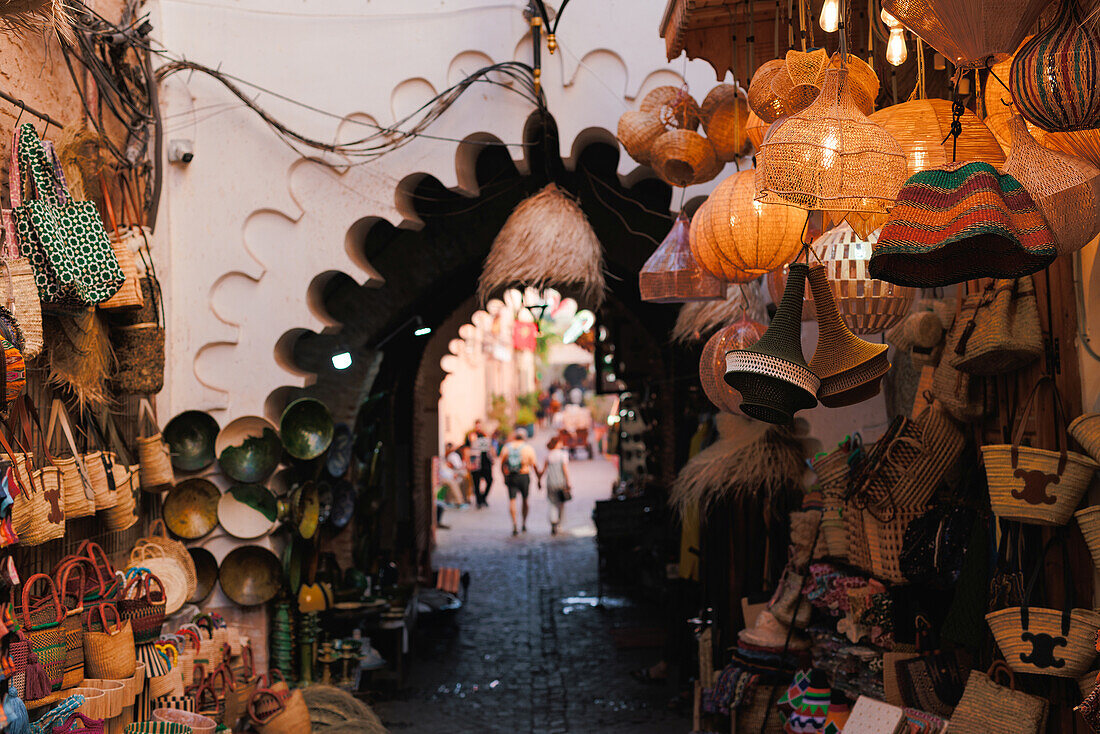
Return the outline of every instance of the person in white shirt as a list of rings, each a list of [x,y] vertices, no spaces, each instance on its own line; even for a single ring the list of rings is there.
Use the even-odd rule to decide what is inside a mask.
[[[552,437],[548,443],[549,452],[541,470],[537,472],[541,486],[543,477],[546,477],[546,487],[550,507],[549,511],[552,535],[556,535],[563,520],[564,504],[572,498],[571,491],[571,482],[568,469],[569,458],[568,451],[560,446],[560,440],[556,437]]]

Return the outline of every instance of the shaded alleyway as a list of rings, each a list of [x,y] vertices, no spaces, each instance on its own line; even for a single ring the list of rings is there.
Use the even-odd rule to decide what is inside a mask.
[[[635,603],[608,589],[601,606],[597,604],[597,557],[592,512],[595,501],[607,497],[616,472],[613,463],[599,457],[571,463],[575,499],[568,504],[564,534],[550,536],[545,493],[533,492],[527,534],[512,538],[504,485],[498,474],[486,510],[447,511],[444,521],[452,529],[440,531],[435,565],[454,566],[472,573],[469,601],[452,624],[420,629],[407,688],[378,704],[378,711],[392,731],[533,732],[689,732],[690,718],[668,710],[667,703],[675,692],[671,686],[638,684],[627,673],[660,658],[660,610],[646,603]],[[542,435],[534,443],[542,458],[546,447]]]

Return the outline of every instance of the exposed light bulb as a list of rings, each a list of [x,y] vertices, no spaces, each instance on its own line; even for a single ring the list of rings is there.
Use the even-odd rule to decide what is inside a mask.
[[[819,18],[819,24],[822,30],[828,33],[832,33],[837,31],[839,26],[839,0],[825,0]]]
[[[891,14],[884,8],[880,11],[880,19],[888,28],[892,29],[902,26],[901,22]]]
[[[889,63],[895,66],[899,66],[905,62],[907,58],[907,44],[904,35],[904,30],[900,27],[891,29],[886,50],[886,58]]]

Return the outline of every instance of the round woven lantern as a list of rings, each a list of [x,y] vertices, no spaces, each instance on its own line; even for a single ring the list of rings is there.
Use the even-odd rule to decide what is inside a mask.
[[[731,413],[740,413],[739,406],[741,399],[739,393],[726,383],[724,377],[726,369],[726,355],[730,350],[747,348],[757,343],[767,328],[742,314],[741,319],[719,330],[708,340],[701,353],[700,366],[700,382],[706,397],[720,410]]]
[[[701,107],[702,126],[720,161],[729,162],[738,159],[746,146],[746,128],[749,112],[744,91],[735,85],[721,84],[713,88],[707,95]]]
[[[882,8],[960,68],[985,67],[990,60],[995,62],[1008,57],[1018,46],[1049,0],[937,0],[882,0]]]
[[[1059,254],[1068,254],[1083,248],[1100,230],[1100,169],[1085,160],[1044,148],[1030,135],[1022,117],[1014,116],[1011,122],[1013,141],[1012,151],[1002,168],[1003,173],[1011,175],[1028,191],[1051,227]]]
[[[753,75],[747,94],[747,99],[749,107],[760,119],[769,124],[779,118],[789,114],[785,100],[777,96],[773,90],[772,83],[776,76],[785,71],[785,59],[773,59],[762,64]]]
[[[620,118],[617,129],[617,136],[629,156],[634,160],[643,165],[649,165],[651,158],[651,151],[654,143],[666,130],[665,126],[653,114],[636,110],[631,110],[623,114]]]
[[[700,110],[698,105],[685,88],[679,88],[671,86],[662,86],[654,89],[645,96],[640,105],[639,111],[652,115],[667,128],[677,128],[695,131],[700,125]]]
[[[1042,138],[1042,143],[1045,147],[1084,159],[1100,168],[1100,129],[1093,129],[1069,132],[1049,133]]]
[[[646,262],[639,274],[639,285],[642,301],[670,303],[717,300],[725,297],[726,284],[702,268],[691,253],[688,235],[690,223],[682,211],[677,217],[670,232]]]
[[[689,235],[690,248],[697,262],[710,274],[729,283],[743,283],[754,280],[757,276],[736,267],[720,250],[712,233],[711,219],[713,198],[729,183],[729,179],[721,183],[707,200],[696,211],[692,220]]]
[[[750,109],[746,125],[746,135],[749,141],[756,150],[759,150],[769,126],[770,125],[763,120]]]
[[[801,237],[808,215],[804,210],[779,204],[755,201],[754,173],[748,170],[732,174],[708,197],[709,209],[710,240],[714,248],[737,270],[756,277],[773,271],[794,259],[802,246]]]
[[[679,129],[671,129],[662,134],[653,144],[651,151],[651,164],[661,178],[671,185],[682,187],[708,180],[702,177],[707,173],[712,178],[720,171],[713,146],[706,138],[693,130]]]
[[[1061,0],[1055,22],[1033,37],[1014,55],[1010,77],[1010,88],[1018,110],[1026,119],[1046,131],[1069,131],[1096,128],[1100,123],[1100,40],[1091,24],[1087,29],[1082,26],[1082,15],[1078,0]]]
[[[787,117],[785,121],[770,131],[760,148],[755,175],[757,198],[763,202],[785,203],[803,208],[833,211],[885,212],[893,203],[906,178],[906,159],[901,147],[888,133],[857,109],[848,91],[846,69],[828,69],[820,96],[805,110]]]

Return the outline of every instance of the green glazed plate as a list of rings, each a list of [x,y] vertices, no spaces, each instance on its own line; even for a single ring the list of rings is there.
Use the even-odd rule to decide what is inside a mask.
[[[280,432],[283,444],[290,456],[302,460],[312,460],[322,455],[328,448],[332,441],[335,429],[331,415],[324,404],[314,398],[302,398],[289,404],[280,418]]]
[[[177,536],[189,540],[197,539],[209,533],[218,523],[218,506],[221,494],[216,486],[208,480],[200,478],[192,478],[179,483],[170,490],[163,504],[162,512],[165,523],[170,531]]]
[[[169,448],[173,467],[182,471],[191,472],[202,470],[215,461],[215,444],[219,429],[216,420],[207,413],[195,410],[183,412],[176,416],[165,426],[162,435]]]
[[[274,425],[259,416],[246,416],[234,420],[218,433],[215,445],[219,465],[225,474],[235,481],[245,483],[260,483],[267,479],[278,467],[283,447]]]
[[[278,502],[272,493],[264,486],[257,484],[238,484],[231,487],[221,498],[218,504],[218,519],[223,528],[232,536],[243,539],[253,539],[263,536],[272,530],[276,523],[278,512]]]

